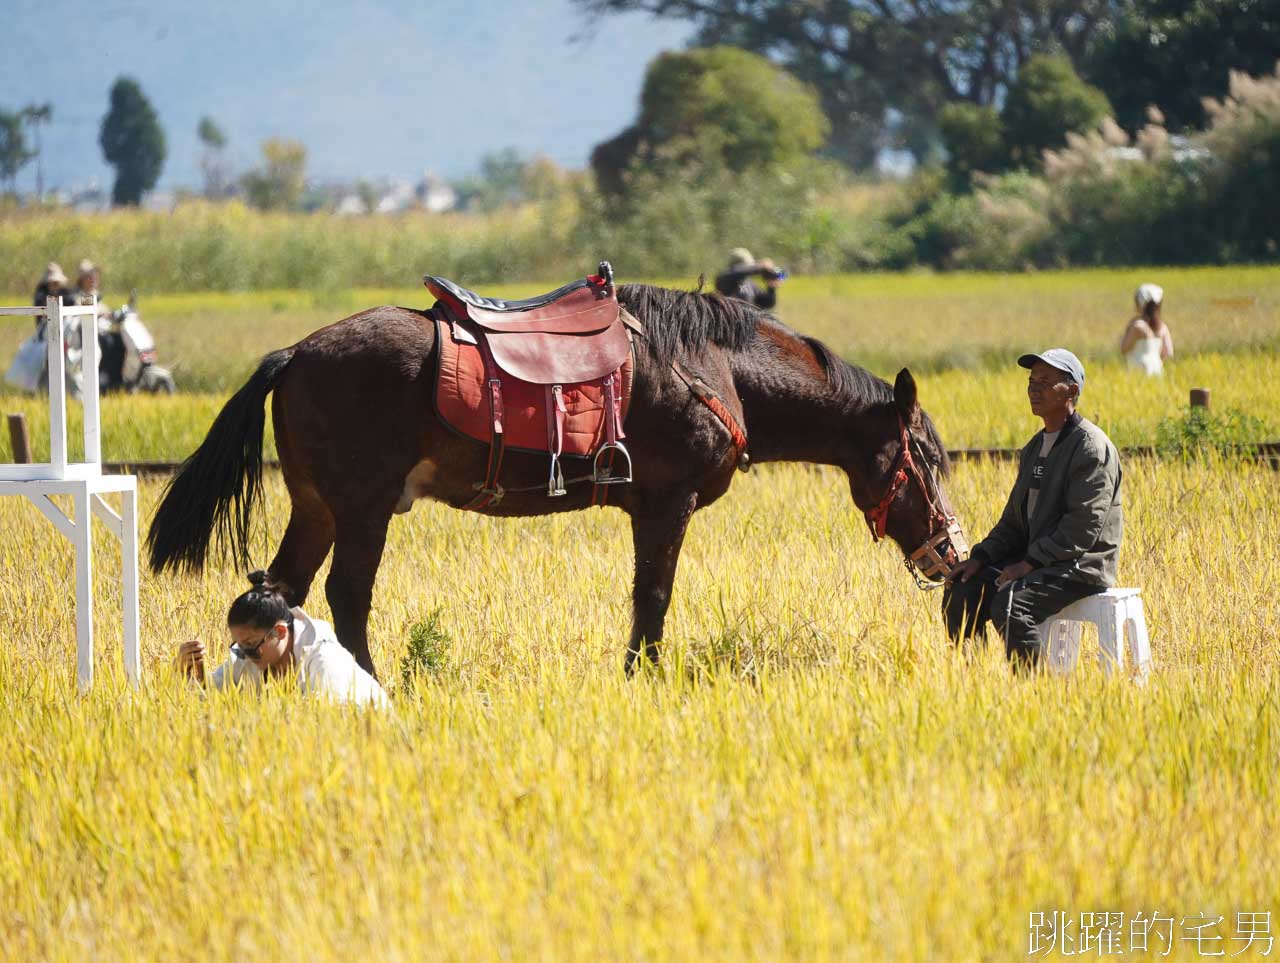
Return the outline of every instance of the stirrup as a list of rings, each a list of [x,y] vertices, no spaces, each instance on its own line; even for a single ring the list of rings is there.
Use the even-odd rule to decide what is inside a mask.
[[[547,497],[556,497],[563,496],[567,493],[564,476],[560,465],[559,457],[552,452]]]
[[[598,450],[593,460],[593,484],[598,485],[607,485],[628,483],[632,481],[632,463],[629,453],[624,445],[620,442],[606,442]],[[613,464],[601,465],[601,458],[607,451],[616,451],[620,453],[625,464],[625,472],[615,472],[617,466]]]

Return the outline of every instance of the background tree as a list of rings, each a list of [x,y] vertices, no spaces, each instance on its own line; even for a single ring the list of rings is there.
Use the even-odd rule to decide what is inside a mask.
[[[1268,74],[1280,58],[1280,0],[1131,0],[1100,33],[1087,61],[1086,77],[1105,91],[1115,109],[1116,121],[1131,131],[1145,124],[1147,105],[1158,106],[1169,130],[1182,131],[1203,126],[1206,120],[1204,97],[1221,98],[1227,91],[1231,69],[1253,74]]]
[[[105,159],[117,170],[111,199],[115,205],[138,205],[143,194],[154,187],[160,175],[166,155],[166,140],[155,112],[135,80],[120,76],[110,91],[110,107],[102,122],[99,140]]]
[[[701,171],[726,170],[733,173],[782,167],[810,155],[823,145],[830,127],[813,90],[761,56],[728,47],[713,47],[660,55],[649,65],[641,95],[640,114],[634,125],[592,152],[592,165],[601,188],[615,191],[624,186],[626,172],[638,166],[676,168],[695,176]]]
[[[870,164],[880,147],[893,146],[895,138],[919,157],[926,151],[943,106],[957,101],[997,107],[1023,64],[1038,52],[1060,53],[1074,64],[1081,64],[1096,32],[1125,0],[955,0],[943,4],[915,0],[830,0],[816,4],[791,0],[575,0],[592,15],[641,10],[658,17],[688,21],[697,27],[696,43],[733,45],[768,56],[817,89],[833,126],[831,152],[856,167]]]
[[[215,199],[226,195],[229,184],[229,171],[225,156],[225,150],[228,140],[226,134],[212,118],[205,116],[200,119],[197,130],[198,137],[204,148],[200,163],[205,180],[204,196]]]
[[[466,209],[487,212],[503,207],[550,199],[564,192],[570,184],[571,176],[551,159],[541,155],[523,157],[515,147],[508,147],[501,150],[485,154],[481,159],[479,172],[454,184],[460,206]]]
[[[515,147],[508,147],[497,151],[488,152],[480,159],[479,172],[462,180],[456,185],[460,206],[467,209],[481,211],[490,211],[506,206],[517,204],[527,200],[524,185],[525,169],[527,162]]]
[[[0,110],[0,177],[7,181],[9,193],[16,194],[16,176],[21,169],[35,155],[27,149],[22,114]]]
[[[366,179],[360,179],[355,186],[356,194],[363,208],[365,213],[371,214],[376,213],[381,196],[377,186],[372,182]]]
[[[1017,166],[1035,171],[1041,168],[1043,151],[1064,146],[1067,134],[1093,131],[1111,110],[1106,97],[1100,90],[1085,83],[1065,58],[1038,55],[1029,59],[1015,78],[1001,111],[992,107],[961,103],[947,105],[940,113],[939,126],[948,154],[946,165],[953,189],[967,190],[976,172],[996,174]]]
[[[1001,114],[1005,137],[1011,159],[1015,164],[1035,170],[1040,168],[1043,150],[1065,146],[1067,133],[1091,130],[1110,114],[1110,104],[1101,90],[1084,82],[1065,58],[1038,55],[1029,59],[1023,66],[1012,85]]]
[[[305,187],[305,172],[307,157],[306,147],[298,141],[281,138],[272,138],[263,142],[261,149],[263,161],[259,167],[246,173],[241,181],[250,204],[256,207],[269,210],[292,209],[298,207]]]
[[[968,189],[974,174],[979,172],[993,174],[1005,170],[1010,164],[1009,148],[1006,143],[1003,121],[995,107],[961,103],[947,105],[940,113],[939,126],[948,154],[946,165],[954,190]]]
[[[41,104],[30,104],[22,109],[21,114],[23,121],[30,126],[34,134],[36,167],[36,192],[38,198],[43,199],[44,195],[44,186],[42,162],[42,146],[41,127],[48,124],[52,117],[52,105],[48,102]]]

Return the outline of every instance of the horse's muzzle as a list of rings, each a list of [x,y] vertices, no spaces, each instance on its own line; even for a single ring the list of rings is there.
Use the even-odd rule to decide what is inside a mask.
[[[940,587],[946,577],[957,565],[968,557],[969,545],[957,518],[949,517],[946,525],[933,533],[928,540],[912,553],[905,562],[919,588],[927,590]]]

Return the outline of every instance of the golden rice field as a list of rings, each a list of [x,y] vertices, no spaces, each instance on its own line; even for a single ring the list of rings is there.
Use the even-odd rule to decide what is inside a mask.
[[[384,716],[307,704],[290,693],[202,698],[167,669],[171,648],[190,635],[220,645],[225,608],[240,582],[228,566],[195,578],[148,579],[142,587],[146,686],[135,696],[120,679],[113,551],[100,540],[99,683],[87,699],[75,696],[70,557],[32,509],[8,499],[0,507],[1,703],[5,725],[0,744],[0,946],[6,959],[776,959],[1015,959],[1026,955],[1032,911],[1215,914],[1229,939],[1237,912],[1280,911],[1278,771],[1280,756],[1275,477],[1267,468],[1131,463],[1123,582],[1144,587],[1157,667],[1147,688],[1106,681],[1090,662],[1075,679],[1012,679],[996,646],[967,659],[944,642],[935,597],[916,593],[891,548],[872,545],[835,472],[791,467],[753,473],[694,521],[677,583],[663,673],[626,682],[619,672],[630,564],[624,517],[614,511],[501,523],[423,504],[395,523],[371,618],[374,656],[392,687],[396,711]],[[443,668],[410,691],[396,677],[410,626],[435,610],[450,639]],[[972,530],[992,523],[1009,477],[1006,465],[961,465],[951,487]],[[273,477],[268,517],[282,517],[282,488]],[[573,570],[577,591],[547,596]]]
[[[288,691],[205,697],[173,676],[168,659],[179,641],[194,636],[225,647],[224,613],[243,576],[224,564],[199,576],[143,579],[144,688],[130,692],[120,673],[118,550],[99,533],[98,683],[87,698],[75,694],[72,555],[30,505],[0,499],[0,958],[85,959],[1007,960],[1028,956],[1031,913],[1122,913],[1125,950],[1134,913],[1170,917],[1171,959],[1261,951],[1244,943],[1239,913],[1270,913],[1270,933],[1280,936],[1280,644],[1277,475],[1266,467],[1208,459],[1191,463],[1132,458],[1126,465],[1126,537],[1120,581],[1143,588],[1156,665],[1147,687],[1105,679],[1091,661],[1072,679],[1011,677],[998,645],[963,654],[944,641],[936,596],[916,592],[890,545],[873,545],[835,471],[765,465],[693,521],[678,574],[662,671],[626,682],[620,675],[631,565],[625,517],[613,510],[514,522],[482,519],[424,503],[394,521],[370,619],[373,651],[396,708],[382,715],[307,703]],[[821,279],[796,288],[817,332],[856,360],[902,319],[903,356],[923,370],[922,397],[950,444],[1015,444],[1032,434],[1020,378],[984,355],[1057,341],[1078,344],[1091,372],[1084,409],[1123,443],[1139,443],[1158,419],[1180,408],[1192,383],[1280,428],[1275,396],[1278,284],[1260,271],[1204,274],[1216,297],[1258,297],[1248,308],[1222,308],[1215,335],[1169,309],[1182,356],[1162,384],[1133,379],[1106,358],[1134,278],[1118,273],[1024,278]],[[223,395],[107,401],[107,457],[178,457],[198,441]],[[256,329],[234,305],[203,317],[230,384],[241,380],[253,356],[319,322],[322,310],[293,304]],[[1013,473],[1006,463],[961,463],[948,486],[970,533],[984,534],[1000,510]],[[435,613],[448,638],[439,666],[408,687],[398,674],[412,626]],[[282,485],[270,475],[257,556],[266,561],[286,512]],[[1062,305],[1080,324],[1077,340],[1029,308]],[[878,330],[839,326],[843,301],[859,304]],[[933,301],[940,332],[932,342],[915,329]],[[148,516],[161,485],[145,481],[141,501]],[[948,369],[963,344],[976,360]],[[3,411],[35,407],[8,395]],[[307,609],[329,617],[319,592]]]

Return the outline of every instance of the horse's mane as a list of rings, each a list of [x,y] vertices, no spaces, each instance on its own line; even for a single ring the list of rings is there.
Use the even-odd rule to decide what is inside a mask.
[[[649,355],[657,362],[664,365],[676,360],[683,350],[699,348],[709,342],[731,351],[739,351],[751,345],[759,322],[768,317],[767,313],[746,302],[714,293],[675,290],[646,284],[622,284],[618,289],[618,299],[645,327],[644,344]]]
[[[884,380],[836,355],[826,344],[815,338],[801,335],[802,340],[811,348],[825,368],[829,382],[838,394],[852,405],[863,407],[878,404],[894,404],[894,389]],[[943,477],[950,475],[951,464],[948,452],[933,422],[927,413],[922,411],[923,430]]]
[[[676,360],[683,350],[697,349],[709,342],[730,351],[742,351],[751,345],[761,324],[769,324],[787,328],[771,314],[744,301],[698,290],[682,291],[644,284],[626,284],[618,287],[618,299],[645,327],[645,351],[656,362],[664,365]],[[791,332],[811,349],[825,370],[829,384],[840,398],[857,410],[894,402],[893,387],[861,366],[845,361],[818,339]],[[946,449],[929,417],[924,414],[924,431],[942,472],[949,473],[950,465]]]
[[[798,335],[811,349],[826,370],[828,381],[840,397],[856,407],[866,407],[877,404],[894,403],[893,389],[885,380],[876,376],[867,370],[840,357],[823,342],[813,337]]]

